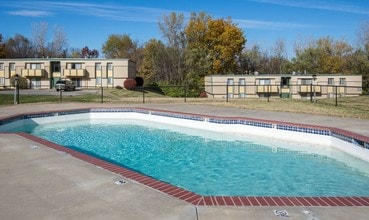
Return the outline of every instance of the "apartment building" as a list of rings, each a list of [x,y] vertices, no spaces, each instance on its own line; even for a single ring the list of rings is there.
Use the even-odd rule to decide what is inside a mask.
[[[322,74],[304,74],[300,75],[296,74],[284,74],[282,75],[213,75],[205,77],[205,90],[209,97],[218,98],[223,98],[228,96],[230,98],[246,98],[269,97],[308,99],[313,95],[318,98],[332,98],[338,96],[359,96],[362,92],[362,75],[344,75]]]
[[[108,87],[123,86],[123,82],[128,78],[134,78],[136,75],[136,63],[128,59],[90,59],[58,58],[49,58],[45,59],[0,59],[0,88],[12,87],[11,78],[17,75],[27,79],[28,88],[33,89],[38,89],[53,88],[56,81],[62,78],[67,78],[73,81],[78,88],[95,87]]]

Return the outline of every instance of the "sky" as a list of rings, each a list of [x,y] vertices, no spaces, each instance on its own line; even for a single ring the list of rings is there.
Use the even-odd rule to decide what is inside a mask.
[[[33,0],[2,0],[0,6],[0,32],[4,38],[12,37],[17,33],[32,39],[33,35],[34,25],[43,22],[48,24],[49,34],[48,39],[52,41],[52,31],[57,27],[62,29],[67,36],[69,48],[82,48],[87,46],[91,49],[97,49],[102,57],[101,48],[111,34],[126,34],[143,45],[148,40],[153,38],[163,40],[158,24],[159,20],[165,15],[175,12],[184,14],[187,22],[192,12],[204,12],[216,19],[230,17],[235,24],[243,31],[247,40],[246,48],[250,48],[257,43],[264,50],[270,50],[279,39],[285,41],[289,58],[293,57],[294,44],[299,41],[304,42],[310,39],[316,39],[329,36],[337,40],[345,40],[355,47],[357,40],[357,34],[363,21],[369,21],[369,0],[363,0],[238,0],[221,1],[217,0],[125,0],[115,1],[79,0],[71,1],[57,0],[53,1]]]

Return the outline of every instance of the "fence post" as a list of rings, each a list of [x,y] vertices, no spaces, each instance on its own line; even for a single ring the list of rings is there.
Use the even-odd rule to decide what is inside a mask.
[[[270,86],[272,85],[268,85],[267,88],[267,102],[271,101],[269,100],[270,94]]]
[[[312,104],[313,100],[313,94],[312,87],[312,83],[311,81],[310,88],[310,101]]]
[[[337,86],[335,86],[335,105],[337,108],[338,104],[338,95]]]
[[[59,102],[62,102],[62,88],[61,90],[59,86]]]
[[[185,91],[185,99],[184,100],[186,104],[187,100],[187,83],[185,83],[185,89],[184,87]]]
[[[104,102],[103,97],[103,87],[101,85],[101,103],[103,103]]]
[[[226,89],[226,102],[228,102],[228,96],[229,96],[228,92],[229,86],[227,82]]]
[[[143,103],[145,103],[145,96],[144,87],[142,85],[141,88],[143,96]]]
[[[20,96],[20,91],[19,93],[20,89],[19,83],[18,82],[16,87],[17,93],[17,104],[20,104],[20,100],[19,98]]]

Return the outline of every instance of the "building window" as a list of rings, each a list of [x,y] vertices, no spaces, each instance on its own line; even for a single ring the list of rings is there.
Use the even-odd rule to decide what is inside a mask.
[[[269,79],[259,79],[259,85],[271,85],[271,80]]]
[[[4,64],[2,63],[0,63],[0,70],[4,70]]]
[[[51,64],[52,68],[52,72],[60,72],[61,68],[60,62],[52,62]]]
[[[113,70],[113,64],[111,63],[107,63],[107,70]]]
[[[0,77],[0,85],[4,85],[5,83],[5,78],[4,77]]]
[[[31,78],[30,81],[30,87],[33,89],[40,89],[41,87],[41,78]]]
[[[15,63],[10,63],[9,66],[10,71],[15,71]]]
[[[311,85],[312,83],[312,79],[300,79],[301,81],[301,85]]]
[[[100,71],[102,67],[101,68],[101,63],[95,63],[95,69],[96,71]]]
[[[41,63],[32,63],[29,65],[29,69],[36,70],[37,69],[41,69]]]
[[[334,85],[334,78],[328,78],[328,85]]]
[[[67,69],[82,69],[82,63],[68,63],[67,65]]]
[[[96,85],[101,85],[101,80],[102,82],[101,78],[102,77],[96,77]]]
[[[340,78],[339,80],[339,84],[342,85],[346,85],[346,79],[344,78]]]
[[[108,84],[111,85],[113,84],[113,77],[108,77]]]

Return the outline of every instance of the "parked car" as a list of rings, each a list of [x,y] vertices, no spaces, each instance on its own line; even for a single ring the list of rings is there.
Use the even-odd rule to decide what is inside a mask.
[[[62,90],[66,91],[69,90],[73,90],[73,92],[76,88],[75,84],[71,80],[67,79],[60,79],[62,80],[58,80],[55,85],[56,91]]]

